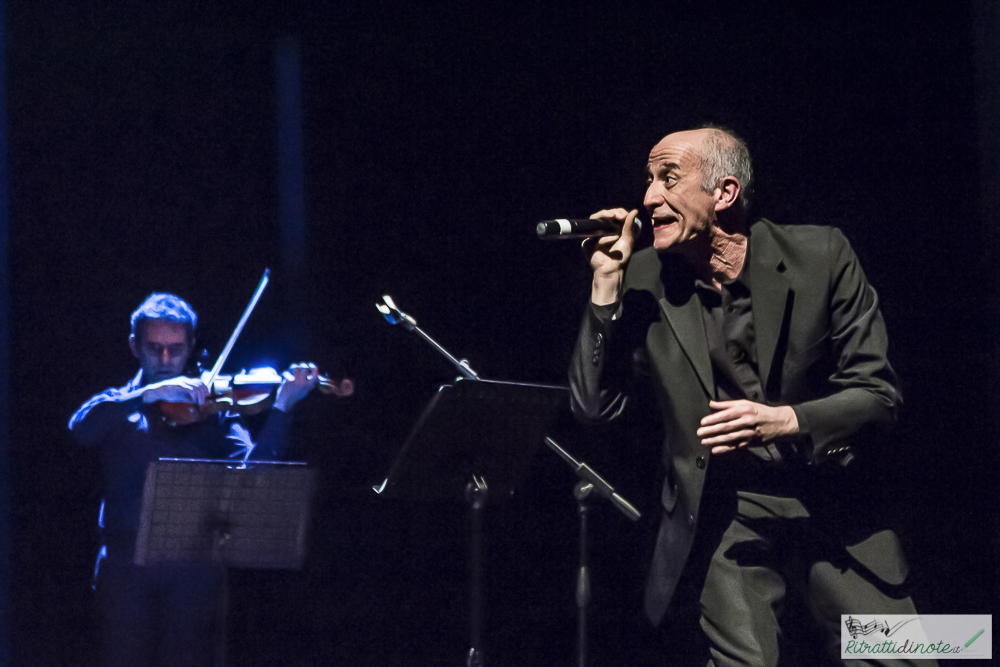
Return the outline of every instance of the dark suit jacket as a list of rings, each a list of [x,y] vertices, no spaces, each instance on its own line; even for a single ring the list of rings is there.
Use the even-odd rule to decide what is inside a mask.
[[[802,431],[794,444],[795,455],[814,465],[847,465],[854,457],[860,431],[870,423],[893,420],[900,400],[895,375],[887,360],[887,336],[876,293],[867,281],[849,243],[838,229],[814,226],[780,226],[763,219],[750,227],[750,288],[759,372],[768,405],[792,405]],[[611,307],[588,306],[569,375],[574,414],[586,421],[602,421],[618,415],[628,401],[628,388],[638,357],[652,378],[665,429],[663,503],[664,515],[649,584],[657,590],[647,590],[647,611],[657,624],[674,592],[692,545],[704,483],[712,458],[695,433],[702,418],[710,413],[709,402],[716,394],[699,299],[689,269],[681,258],[646,249],[634,254],[626,270],[622,301]],[[778,459],[789,450],[773,446],[753,452],[764,459]]]

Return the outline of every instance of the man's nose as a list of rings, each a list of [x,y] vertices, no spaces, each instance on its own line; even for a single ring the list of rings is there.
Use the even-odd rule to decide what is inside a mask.
[[[645,194],[643,204],[646,209],[651,210],[663,202],[656,183],[652,183],[648,187]]]
[[[169,349],[164,349],[161,354],[161,362],[166,365],[170,363],[171,359],[171,355]]]

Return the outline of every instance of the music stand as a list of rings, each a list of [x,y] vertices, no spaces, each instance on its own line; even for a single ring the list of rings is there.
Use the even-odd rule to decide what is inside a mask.
[[[549,428],[568,403],[567,387],[458,378],[452,385],[442,385],[422,413],[381,486],[374,488],[379,494],[425,501],[464,499],[470,508],[470,526],[471,590],[470,594],[471,642],[466,664],[470,666],[483,665],[481,642],[482,511],[487,501],[496,502],[510,496],[526,473],[535,449],[543,442]]]
[[[261,569],[301,569],[306,554],[305,541],[311,500],[315,487],[315,471],[298,462],[251,461],[249,466],[224,460],[180,459],[161,459],[150,464],[147,470],[134,561],[135,565],[151,565],[163,563],[213,563],[233,567]]]
[[[580,480],[574,489],[580,522],[580,566],[576,589],[578,612],[578,665],[586,665],[587,608],[590,598],[590,582],[587,553],[587,499],[593,492],[606,498],[631,520],[639,520],[640,514],[587,464],[576,459],[544,433],[568,398],[564,387],[483,381],[465,359],[457,359],[419,327],[413,317],[399,309],[390,296],[384,295],[376,307],[388,322],[417,334],[449,361],[465,379],[459,378],[454,385],[444,385],[425,410],[382,484],[374,491],[423,499],[447,498],[464,485],[465,500],[470,506],[471,535],[470,542],[472,581],[471,589],[472,647],[467,654],[467,667],[481,667],[483,658],[480,646],[481,606],[481,511],[487,499],[488,487],[483,471],[490,470],[490,482],[501,498],[512,493],[530,460],[541,434],[548,446],[570,466]],[[502,441],[496,452],[488,447],[471,448],[479,438],[491,444],[494,437]],[[416,463],[407,454],[412,447],[419,452]],[[448,391],[452,392],[449,398],[441,398]],[[418,440],[429,444],[413,445]],[[500,417],[513,418],[505,423]],[[449,442],[453,451],[445,451]]]

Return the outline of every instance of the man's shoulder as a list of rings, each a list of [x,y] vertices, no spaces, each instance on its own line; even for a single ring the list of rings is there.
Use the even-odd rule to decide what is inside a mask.
[[[777,224],[765,218],[761,218],[750,227],[750,235],[753,252],[760,254],[777,253],[784,259],[799,257],[813,261],[825,257],[835,256],[850,245],[841,230],[834,226],[797,224]]]
[[[751,234],[761,234],[774,240],[805,243],[810,242],[828,242],[832,237],[844,235],[837,227],[826,225],[802,224],[781,224],[773,222],[766,218],[760,218],[750,226]]]
[[[98,405],[109,403],[120,403],[129,401],[135,398],[133,394],[141,385],[141,370],[131,381],[120,387],[112,387],[91,397],[74,413],[69,422],[70,431],[80,422]]]
[[[132,379],[122,386],[109,388],[91,398],[88,403],[98,400],[119,400],[125,397],[129,397],[142,387],[142,371],[140,370]]]

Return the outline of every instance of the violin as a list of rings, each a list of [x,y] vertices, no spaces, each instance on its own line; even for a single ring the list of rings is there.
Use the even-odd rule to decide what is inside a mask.
[[[258,368],[242,372],[235,376],[222,376],[219,372],[269,281],[269,269],[265,269],[264,274],[248,306],[211,371],[202,374],[202,379],[209,389],[209,396],[203,405],[197,405],[192,403],[163,401],[159,402],[162,419],[169,426],[180,426],[199,422],[225,410],[227,416],[255,415],[273,407],[278,389],[284,380],[293,380],[294,376],[288,371],[280,375],[272,368]],[[322,393],[345,397],[353,394],[353,382],[347,378],[335,383],[325,376],[320,376],[317,386]]]
[[[263,367],[243,371],[235,376],[219,375],[214,378],[209,386],[209,395],[204,404],[198,405],[192,403],[160,401],[159,405],[162,418],[168,426],[181,426],[201,422],[213,415],[224,413],[225,417],[250,416],[261,413],[273,407],[277,392],[283,381],[292,379],[293,375],[287,371],[281,374],[271,367]],[[316,388],[323,394],[343,397],[352,396],[354,389],[351,379],[344,378],[338,382],[320,374]],[[203,377],[208,380],[208,372]]]

